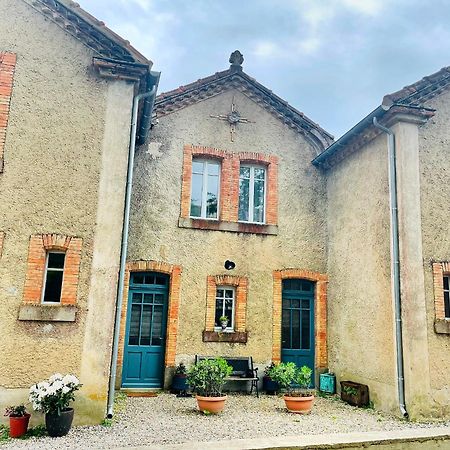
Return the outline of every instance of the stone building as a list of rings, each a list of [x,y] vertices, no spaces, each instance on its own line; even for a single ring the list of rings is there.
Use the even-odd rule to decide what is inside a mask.
[[[0,343],[0,407],[24,400],[30,385],[56,372],[73,372],[84,384],[77,401],[77,423],[98,423],[105,415],[111,360],[117,388],[143,390],[167,387],[176,364],[193,362],[195,355],[252,356],[260,370],[272,362],[291,361],[313,367],[316,384],[321,371],[332,370],[338,378],[368,384],[374,407],[411,416],[449,416],[450,231],[448,174],[450,102],[448,68],[384,98],[381,105],[337,141],[321,127],[242,71],[243,57],[237,50],[230,57],[231,68],[157,96],[150,139],[151,97],[143,102],[137,117],[138,138],[130,140],[133,98],[158,84],[151,62],[101,23],[68,0],[0,0],[0,324],[3,334]],[[132,202],[123,291],[118,280],[122,231],[128,227],[124,214],[129,149],[134,158]],[[229,322],[222,328],[221,316]]]
[[[0,356],[0,408],[26,400],[29,386],[57,372],[73,373],[80,377],[84,386],[77,399],[77,420],[84,423],[99,422],[104,418],[109,372],[124,204],[132,105],[134,94],[147,88],[152,63],[136,51],[126,42],[72,2],[62,1],[0,0]]]

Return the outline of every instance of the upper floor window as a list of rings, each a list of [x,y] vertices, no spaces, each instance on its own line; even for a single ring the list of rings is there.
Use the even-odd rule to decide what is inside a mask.
[[[240,169],[239,188],[239,207],[238,220],[241,221],[256,223],[265,223],[265,207],[266,185],[266,168],[259,166],[241,165]]]
[[[443,283],[444,303],[444,316],[446,319],[450,319],[450,275],[444,275],[443,279]]]
[[[218,219],[219,194],[220,178],[220,163],[212,160],[202,160],[194,159],[192,162],[192,174],[191,195],[190,216],[208,219]]]
[[[65,253],[59,252],[48,252],[46,262],[42,301],[45,302],[59,303],[61,300],[61,295],[62,289],[65,258]]]

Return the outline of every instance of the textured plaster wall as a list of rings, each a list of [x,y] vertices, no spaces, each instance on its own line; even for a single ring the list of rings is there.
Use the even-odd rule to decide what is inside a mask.
[[[266,111],[238,91],[229,91],[161,118],[158,125],[153,128],[151,143],[147,148],[140,148],[136,156],[135,175],[129,253],[129,260],[141,259],[162,261],[183,266],[179,318],[179,334],[177,346],[177,361],[191,359],[195,354],[218,355],[252,355],[256,363],[264,364],[270,361],[272,348],[272,332],[273,270],[287,268],[302,268],[325,273],[326,259],[326,221],[325,186],[323,176],[309,163],[315,155],[314,149],[302,136],[287,127]],[[179,228],[180,204],[183,147],[186,143],[214,147],[231,152],[258,152],[277,155],[279,159],[279,231],[277,236],[268,236]],[[249,334],[247,344],[202,343],[202,335],[205,325],[207,276],[227,273],[222,265],[226,259],[234,260],[236,267],[230,274],[248,277],[247,329]],[[230,142],[230,125],[226,122],[210,117],[211,114],[225,114],[229,112],[233,97],[239,112],[253,123],[237,124],[234,142]]]
[[[419,144],[421,200],[422,238],[426,301],[431,387],[435,413],[441,415],[450,415],[450,335],[434,333],[434,304],[433,281],[430,261],[450,261],[450,224],[449,217],[450,185],[449,180],[450,142],[450,130],[448,126],[450,118],[450,95],[448,91],[426,103],[428,107],[436,108],[435,116],[419,129]]]
[[[132,88],[124,82],[108,83],[90,72],[92,52],[53,23],[40,15],[22,1],[2,0],[0,4],[0,49],[17,53],[17,62],[6,141],[4,173],[0,174],[0,229],[6,233],[2,257],[0,261],[0,326],[2,333],[0,344],[0,406],[25,397],[27,387],[57,371],[76,373],[85,385],[77,403],[78,421],[89,422],[101,420],[104,410],[107,378],[109,370],[108,360],[121,230]],[[39,233],[57,233],[82,237],[83,241],[81,260],[77,320],[73,323],[30,322],[17,320],[25,279],[29,237]],[[112,132],[113,140],[103,137]]]
[[[396,404],[395,359],[393,312],[391,302],[390,266],[389,208],[386,136],[380,135],[327,172],[328,220],[329,245],[328,250],[328,341],[330,370],[336,373],[338,380],[350,380],[369,385],[371,399],[377,408],[394,411]]]

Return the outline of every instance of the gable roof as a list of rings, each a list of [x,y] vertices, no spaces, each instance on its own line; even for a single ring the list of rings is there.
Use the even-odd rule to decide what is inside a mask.
[[[138,63],[152,67],[152,62],[146,58],[125,40],[108,28],[105,24],[94,17],[84,10],[76,3],[70,0],[22,0],[31,7],[42,14],[93,51],[99,57],[106,58],[129,63]]]
[[[440,70],[424,78],[393,93],[384,96],[381,105],[376,108],[312,161],[314,165],[322,167],[326,169],[334,165],[375,137],[382,132],[373,125],[373,118],[386,122],[392,117],[397,114],[407,114],[419,123],[424,122],[434,115],[435,110],[426,106],[426,102],[450,87],[450,67],[445,67]]]
[[[305,136],[316,148],[319,153],[333,142],[333,136],[327,132],[301,112],[292,106],[244,72],[241,65],[243,60],[242,54],[238,64],[232,57],[239,51],[235,51],[230,58],[231,65],[229,69],[198,80],[165,93],[158,95],[155,104],[155,112],[158,117],[166,115],[224,92],[231,89],[236,89],[257,103],[287,125]]]

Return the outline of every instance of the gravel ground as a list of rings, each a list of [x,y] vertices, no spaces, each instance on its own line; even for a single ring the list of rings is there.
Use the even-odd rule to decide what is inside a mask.
[[[450,422],[416,423],[407,422],[372,410],[354,408],[335,398],[317,398],[311,414],[305,416],[289,413],[285,410],[283,399],[279,397],[262,395],[259,399],[249,395],[229,395],[224,412],[216,416],[206,416],[197,411],[195,398],[178,398],[174,395],[164,393],[154,398],[129,398],[123,411],[116,416],[112,426],[74,427],[67,436],[60,438],[34,438],[27,440],[14,440],[0,446],[0,450],[13,449],[55,449],[110,449],[115,447],[154,444],[158,445],[224,439],[241,439],[306,434],[336,433],[362,431],[374,431],[441,426],[450,426]]]

